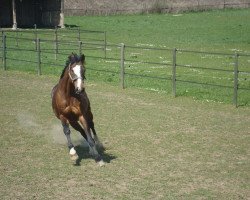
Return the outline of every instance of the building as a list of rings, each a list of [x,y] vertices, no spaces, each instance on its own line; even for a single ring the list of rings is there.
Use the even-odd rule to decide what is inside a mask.
[[[64,0],[0,0],[0,27],[12,27],[13,29],[20,28],[34,27],[35,24],[38,27],[53,27],[58,26],[64,28]]]

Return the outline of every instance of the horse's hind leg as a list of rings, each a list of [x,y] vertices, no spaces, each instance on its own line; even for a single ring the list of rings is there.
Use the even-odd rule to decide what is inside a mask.
[[[65,122],[62,122],[63,130],[64,133],[67,139],[68,145],[69,150],[70,150],[69,154],[70,154],[72,160],[77,160],[78,158],[78,156],[75,149],[70,136],[71,130],[70,132],[69,124]]]

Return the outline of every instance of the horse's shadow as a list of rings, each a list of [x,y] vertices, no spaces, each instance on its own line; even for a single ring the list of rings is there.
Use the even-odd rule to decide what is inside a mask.
[[[76,161],[74,165],[77,166],[81,166],[81,161],[85,159],[93,159],[93,156],[89,154],[89,149],[88,147],[80,146],[76,146],[75,149],[78,155],[78,159]],[[113,160],[117,158],[117,157],[111,154],[106,153],[104,150],[98,150],[98,151],[102,158],[105,163],[109,163]]]

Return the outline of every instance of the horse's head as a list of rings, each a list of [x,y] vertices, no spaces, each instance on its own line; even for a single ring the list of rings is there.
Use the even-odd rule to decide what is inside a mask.
[[[83,54],[79,56],[77,54],[73,54],[73,52],[69,57],[69,62],[70,60],[69,67],[69,76],[74,86],[76,94],[80,94],[84,88],[85,70],[84,64],[85,58],[84,54]]]

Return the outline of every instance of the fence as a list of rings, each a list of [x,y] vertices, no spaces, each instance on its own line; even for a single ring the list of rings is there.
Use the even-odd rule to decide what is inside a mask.
[[[125,76],[130,76],[143,77],[160,80],[169,81],[172,83],[171,88],[173,96],[177,94],[176,89],[179,84],[190,84],[201,85],[205,87],[212,87],[228,89],[233,91],[233,103],[237,108],[238,102],[238,91],[244,91],[246,96],[250,88],[249,76],[250,78],[249,62],[250,54],[236,53],[225,53],[198,51],[194,51],[178,49],[156,48],[150,47],[127,46],[121,45],[121,85],[124,87]],[[153,51],[160,55],[159,51],[163,55],[158,57],[164,60],[160,62],[155,60],[145,61],[147,56],[143,57],[142,60],[138,61],[125,58],[128,55],[129,49],[137,49],[147,51]],[[129,67],[125,68],[127,62],[128,67],[131,63],[138,64],[148,65],[152,67],[145,67],[142,75],[139,69],[139,74],[129,72]],[[158,67],[157,75],[149,71],[151,73],[144,73],[146,71],[150,69],[156,70]],[[204,59],[203,63],[196,61]],[[239,60],[241,61],[241,65],[239,67]],[[213,64],[218,66],[211,67]],[[153,53],[149,53],[155,56]],[[190,62],[190,64],[186,63]]]
[[[106,32],[100,31],[93,31],[78,29],[61,29],[41,30],[35,29],[33,30],[17,30],[13,31],[9,30],[1,31],[2,36],[1,45],[1,56],[3,67],[5,70],[9,67],[21,70],[21,68],[25,68],[28,71],[32,71],[35,66],[39,75],[42,73],[42,66],[48,65],[49,66],[54,66],[45,70],[48,72],[57,73],[60,69],[54,70],[53,67],[61,67],[66,57],[72,52],[77,52],[81,53],[83,48],[88,51],[93,51],[98,52],[91,58],[106,58],[106,51],[107,47],[106,36]]]
[[[19,41],[22,40],[30,40],[32,37],[35,42],[38,38],[44,41],[47,41],[52,42],[53,39],[55,58],[56,58],[58,51],[58,50],[60,43],[64,42],[64,44],[73,42],[78,41],[78,42],[83,41],[90,43],[95,43],[99,45],[103,46],[104,55],[105,57],[106,52],[106,48],[105,48],[107,43],[106,38],[106,32],[104,31],[97,31],[83,30],[79,28],[60,29],[54,28],[56,29],[37,29],[35,24],[33,29],[23,30],[19,29],[12,31],[14,30],[9,30],[1,31],[2,36],[4,35],[16,42],[15,43],[16,47],[20,46],[19,45]]]
[[[241,71],[239,68],[239,59],[242,58],[246,57],[250,57],[250,55],[248,54],[239,53],[229,54],[222,53],[208,52],[197,51],[183,50],[174,50],[173,55],[174,53],[174,57],[175,57],[177,52],[184,53],[191,53],[197,55],[197,54],[208,55],[213,56],[211,57],[218,56],[220,58],[224,56],[230,57],[232,61],[230,64],[233,66],[218,67],[214,67],[208,66],[208,67],[192,65],[183,64],[179,64],[176,62],[176,58],[175,58],[174,58],[173,65],[173,71],[175,71],[177,67],[180,68],[198,69],[208,71],[213,71],[219,73],[223,72],[223,76],[219,77],[221,78],[226,78],[228,79],[227,84],[220,84],[204,82],[201,81],[189,80],[178,78],[173,78],[173,90],[174,96],[176,93],[175,89],[177,80],[179,82],[195,84],[201,84],[206,86],[210,86],[224,88],[233,89],[233,102],[236,107],[237,107],[238,103],[238,92],[239,90],[250,91],[249,76],[250,76],[249,65],[241,68]],[[239,79],[239,74],[241,78],[243,76],[245,77],[243,78]]]
[[[184,83],[186,88],[191,89],[190,84],[199,85],[207,87],[219,88],[222,92],[224,88],[233,91],[232,99],[235,106],[239,105],[238,104],[239,91],[243,91],[245,96],[249,97],[250,83],[249,79],[250,75],[249,62],[250,55],[241,53],[222,53],[195,51],[176,49],[160,48],[140,46],[131,46],[122,44],[116,45],[111,45],[106,43],[106,39],[88,42],[79,40],[79,36],[75,41],[64,40],[66,36],[63,37],[56,34],[57,30],[54,30],[54,39],[39,38],[38,35],[43,36],[40,32],[32,38],[24,37],[17,37],[2,31],[2,59],[3,69],[18,67],[19,71],[22,66],[27,70],[32,71],[36,68],[37,74],[40,75],[44,72],[49,73],[60,73],[62,69],[62,64],[70,52],[84,52],[88,60],[88,70],[93,72],[90,74],[99,73],[110,74],[113,75],[104,80],[111,81],[113,77],[120,82],[121,87],[125,88],[127,83],[132,85],[141,84],[147,87],[154,87],[172,91],[173,96],[177,95],[182,87],[179,86]],[[161,84],[159,81],[168,82],[168,84]],[[211,67],[211,65],[220,65],[217,67]],[[154,79],[158,81],[143,81]],[[205,87],[200,89],[205,91]]]

